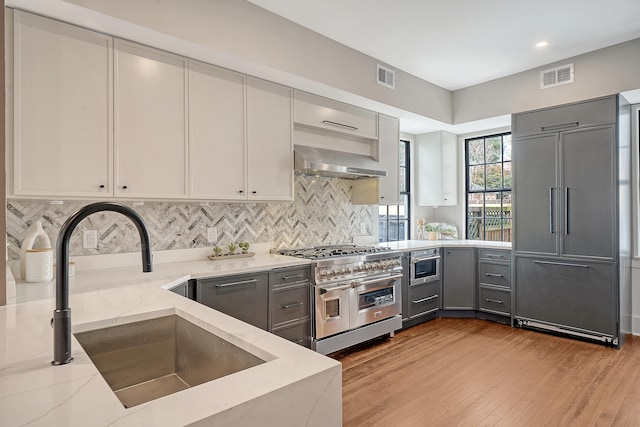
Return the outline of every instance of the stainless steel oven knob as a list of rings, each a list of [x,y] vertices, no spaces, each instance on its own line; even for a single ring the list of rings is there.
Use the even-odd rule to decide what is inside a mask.
[[[327,274],[327,272],[325,271],[321,271],[319,274],[320,278],[322,279],[326,278]]]

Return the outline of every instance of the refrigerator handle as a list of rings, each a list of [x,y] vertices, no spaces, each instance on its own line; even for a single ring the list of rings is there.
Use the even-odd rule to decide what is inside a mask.
[[[549,221],[549,230],[550,234],[554,234],[555,233],[554,224],[554,208],[553,191],[553,187],[549,187],[549,214],[550,212]]]
[[[565,187],[565,232],[567,235],[570,234],[569,221],[569,187]]]

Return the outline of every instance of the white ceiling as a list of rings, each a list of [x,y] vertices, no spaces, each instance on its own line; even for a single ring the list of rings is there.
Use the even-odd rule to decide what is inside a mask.
[[[411,0],[385,1],[379,0],[248,0],[259,6],[392,66],[449,90],[456,90],[526,70],[640,37],[640,0]],[[536,48],[535,44],[543,40],[550,42],[546,48]]]

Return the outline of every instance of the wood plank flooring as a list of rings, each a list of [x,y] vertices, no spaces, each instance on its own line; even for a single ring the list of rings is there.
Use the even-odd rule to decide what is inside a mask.
[[[535,426],[640,426],[640,337],[629,337],[621,350],[600,345],[511,327],[487,321],[474,319],[438,319],[397,333],[394,338],[380,339],[352,350],[334,353],[330,356],[343,364],[343,420],[344,426]]]

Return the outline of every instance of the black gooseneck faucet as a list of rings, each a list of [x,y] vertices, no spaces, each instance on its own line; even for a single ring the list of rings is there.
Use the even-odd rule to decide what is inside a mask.
[[[152,258],[149,233],[145,223],[139,214],[131,208],[117,203],[105,202],[97,202],[83,207],[70,216],[63,225],[58,235],[56,246],[56,308],[53,313],[52,325],[54,330],[54,358],[51,365],[63,365],[72,361],[71,352],[71,316],[69,304],[69,273],[68,269],[69,259],[69,243],[72,232],[83,219],[94,213],[102,211],[111,211],[119,213],[131,219],[140,234],[143,272],[152,272]]]

